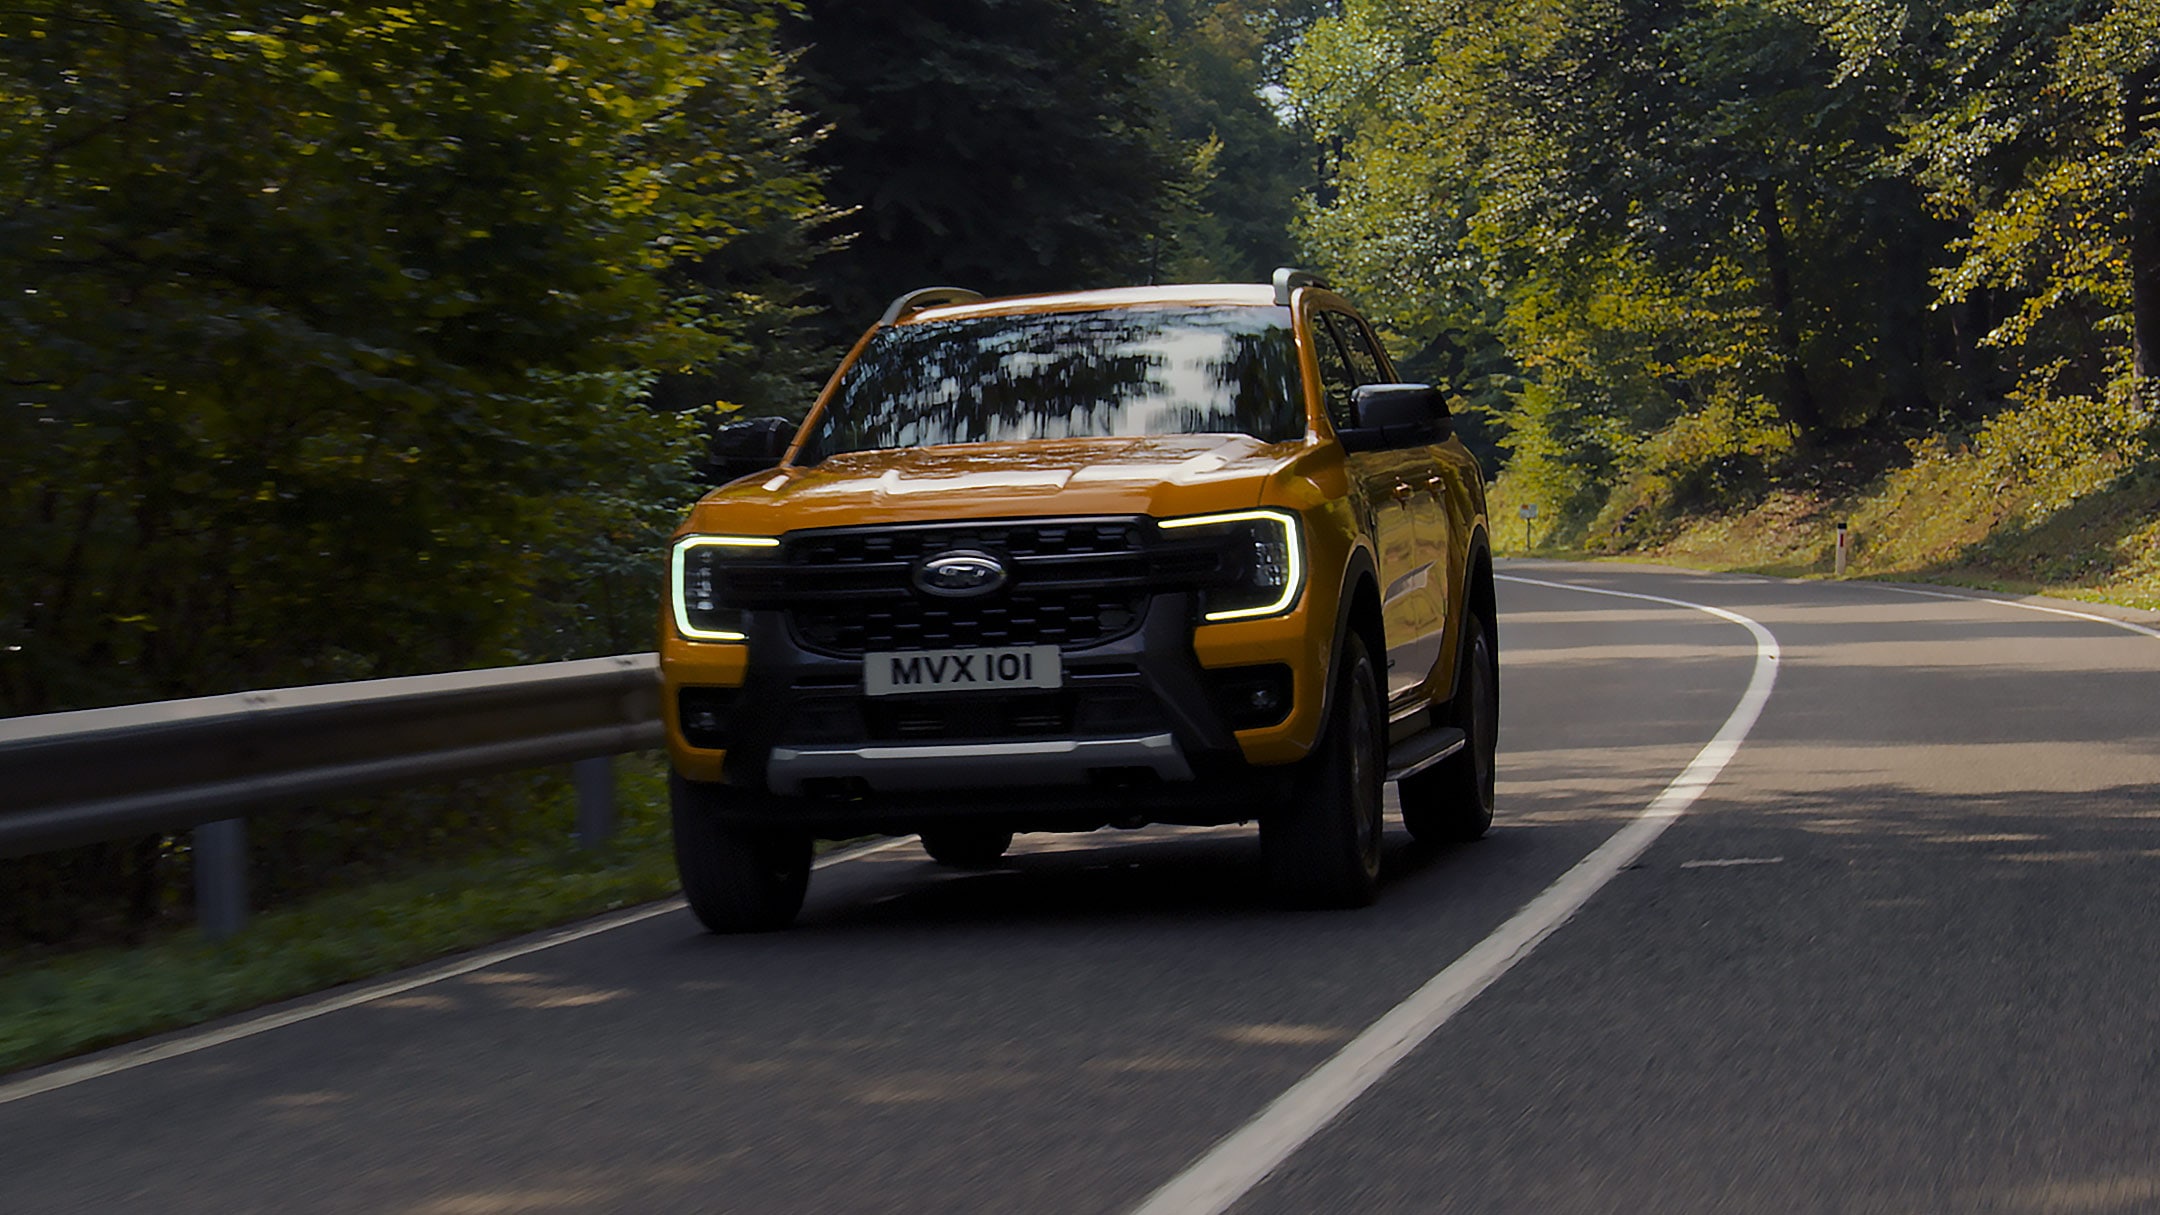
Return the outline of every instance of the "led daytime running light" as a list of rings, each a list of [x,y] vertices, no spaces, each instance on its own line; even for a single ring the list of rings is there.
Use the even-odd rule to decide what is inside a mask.
[[[695,628],[690,621],[686,596],[687,558],[691,549],[701,548],[744,549],[763,549],[779,547],[779,539],[770,537],[734,536],[707,536],[687,537],[677,542],[673,549],[671,561],[671,605],[677,630],[681,636],[694,640],[739,642],[747,639],[742,632]]]
[[[1165,530],[1246,523],[1274,524],[1282,529],[1286,562],[1286,574],[1282,594],[1274,602],[1258,606],[1209,612],[1203,617],[1208,623],[1261,617],[1279,614],[1287,610],[1297,601],[1302,589],[1303,573],[1301,544],[1295,516],[1280,511],[1257,509],[1253,510],[1157,521],[1158,527]]]

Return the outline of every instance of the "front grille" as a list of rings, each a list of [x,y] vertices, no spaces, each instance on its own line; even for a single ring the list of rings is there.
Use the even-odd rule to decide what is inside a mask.
[[[1075,520],[968,523],[808,531],[789,536],[782,549],[791,565],[837,566],[916,561],[953,549],[981,549],[1016,558],[1094,557],[1141,554],[1147,537],[1140,519],[1083,519]]]
[[[1200,586],[1222,569],[1223,556],[1216,545],[1170,537],[1138,517],[976,522],[800,531],[788,534],[771,560],[730,566],[725,594],[733,607],[782,610],[797,643],[810,650],[847,658],[872,651],[1053,644],[1070,651],[1115,641],[1136,631],[1154,593]],[[922,561],[957,549],[984,552],[1000,557],[1011,573],[1009,585],[977,599],[930,596],[914,588],[914,571]]]
[[[874,607],[803,607],[790,612],[790,623],[799,643],[816,650],[850,656],[872,651],[1053,644],[1069,649],[1104,643],[1131,634],[1145,609],[1145,593],[1108,593],[1073,590],[1042,593],[1017,592],[977,602],[941,600],[899,599]]]

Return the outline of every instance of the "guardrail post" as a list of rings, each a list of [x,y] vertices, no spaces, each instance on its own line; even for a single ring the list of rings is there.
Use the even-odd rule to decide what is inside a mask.
[[[243,929],[248,915],[246,820],[237,818],[204,823],[195,828],[192,841],[198,922],[203,934],[212,941],[223,941]]]
[[[602,756],[576,762],[573,766],[573,778],[577,800],[576,837],[580,847],[596,848],[612,837],[616,823],[614,767],[612,757]]]

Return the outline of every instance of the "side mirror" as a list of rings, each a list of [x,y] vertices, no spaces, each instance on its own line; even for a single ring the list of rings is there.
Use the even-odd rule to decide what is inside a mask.
[[[799,427],[797,422],[779,417],[763,417],[729,423],[718,428],[709,441],[705,458],[699,462],[698,472],[705,482],[716,486],[775,467],[785,455]]]
[[[1351,400],[1358,425],[1336,432],[1345,449],[1351,452],[1398,449],[1446,442],[1453,434],[1452,420],[1441,393],[1425,384],[1371,384],[1354,389]]]

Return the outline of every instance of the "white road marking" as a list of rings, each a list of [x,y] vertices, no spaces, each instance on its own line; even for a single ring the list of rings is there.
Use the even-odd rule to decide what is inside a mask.
[[[0,1084],[0,1105],[147,1065],[186,1055],[410,991],[683,909],[683,899],[675,898],[591,920],[529,941],[471,953],[408,977],[380,982],[225,1026],[189,1032],[140,1048],[121,1047]],[[914,837],[897,837],[831,853],[813,863],[820,869],[901,846]]]
[[[1736,709],[1694,759],[1640,814],[1505,922],[1261,1111],[1139,1205],[1132,1215],[1219,1215],[1255,1187],[1460,1010],[1526,956],[1638,856],[1704,792],[1728,764],[1756,722],[1774,686],[1780,651],[1776,638],[1758,622],[1727,610],[1682,600],[1498,574],[1499,580],[1669,605],[1703,612],[1746,628],[1755,641],[1756,658],[1751,679]]]
[[[1704,859],[1697,859],[1681,862],[1679,867],[1683,869],[1750,866],[1779,864],[1786,860],[1783,856],[1777,857],[1751,857]]]
[[[2007,599],[1922,590],[1914,588],[1875,584],[1875,589],[1908,595],[1965,602],[1980,603],[2072,618],[2110,626],[2146,636],[2160,639],[2160,630],[2140,624],[2102,615]]]

